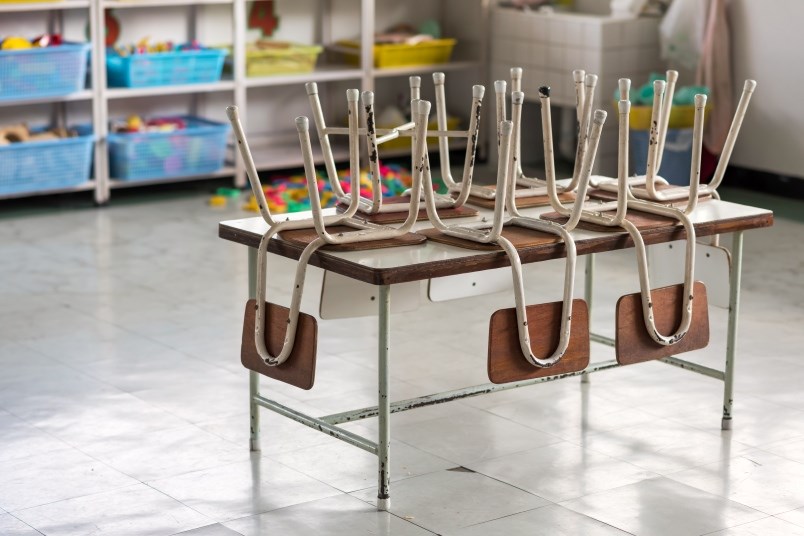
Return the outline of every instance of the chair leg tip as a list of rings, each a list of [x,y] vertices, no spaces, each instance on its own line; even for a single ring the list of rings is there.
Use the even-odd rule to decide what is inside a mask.
[[[724,418],[722,419],[721,428],[723,430],[732,430],[732,424],[733,422],[731,418]]]
[[[260,445],[260,443],[258,439],[251,439],[250,442],[250,451],[255,452],[257,452],[261,450]]]
[[[391,499],[389,498],[379,499],[378,497],[377,502],[377,510],[382,511],[387,511],[390,509]]]

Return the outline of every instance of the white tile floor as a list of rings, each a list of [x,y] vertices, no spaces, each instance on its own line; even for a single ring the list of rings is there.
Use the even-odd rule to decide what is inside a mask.
[[[245,249],[216,238],[216,222],[243,215],[238,208],[211,210],[202,195],[190,194],[177,199],[0,219],[0,534],[5,535],[310,535],[314,534],[595,535],[804,535],[804,375],[800,363],[804,253],[797,249],[804,226],[780,218],[774,228],[747,234],[734,432],[720,432],[721,383],[654,362],[600,373],[587,386],[574,379],[417,410],[393,416],[392,513],[378,513],[374,507],[376,466],[373,456],[263,411],[264,451],[248,453],[247,373],[239,364],[242,308],[247,294]],[[397,399],[484,380],[487,321],[492,310],[511,306],[506,295],[431,305],[395,318],[392,392]],[[266,395],[310,413],[324,414],[374,402],[376,325],[369,319],[321,322],[317,387],[308,393],[264,381]],[[632,251],[598,257],[600,279],[593,318],[600,331],[611,333],[614,299],[636,288]],[[712,345],[691,357],[709,366],[722,366],[726,312],[712,310]],[[560,266],[547,264],[529,273],[548,282],[530,287],[534,302],[559,299]],[[280,303],[287,299],[282,277],[274,278],[271,291]],[[347,426],[361,434],[375,434],[374,419]],[[365,334],[358,341],[339,335],[347,329]],[[610,349],[593,345],[596,355],[610,357]]]

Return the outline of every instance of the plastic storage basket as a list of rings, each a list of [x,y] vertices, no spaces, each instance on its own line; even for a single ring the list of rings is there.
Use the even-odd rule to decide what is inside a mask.
[[[52,47],[0,51],[0,100],[12,100],[60,96],[83,90],[85,85],[90,44],[65,43],[61,45]]]
[[[451,38],[428,40],[417,44],[377,44],[373,46],[374,60],[374,67],[379,68],[438,64],[449,62],[454,47],[457,41]],[[347,62],[353,65],[359,65],[360,57],[360,42],[347,40],[337,43],[342,47],[354,50],[344,51]]]
[[[188,116],[182,118],[186,124],[185,129],[168,132],[126,133],[109,134],[108,139],[110,159],[110,173],[113,178],[124,180],[142,180],[212,173],[223,167],[224,162],[229,125]]]
[[[321,46],[292,45],[286,48],[248,49],[246,55],[246,74],[250,77],[270,76],[278,74],[310,72],[314,70],[318,56],[322,50]]]
[[[92,152],[94,137],[86,127],[81,136],[63,139],[17,143],[0,146],[0,195],[7,194],[65,188],[78,185],[89,180],[92,161]]]
[[[664,153],[659,174],[670,183],[676,185],[689,185],[690,171],[692,156],[693,129],[668,129],[664,149]],[[644,175],[646,171],[649,142],[649,131],[643,130],[631,130],[630,135],[630,142],[631,163],[633,167],[633,173]]]
[[[121,56],[110,48],[107,53],[107,78],[109,87],[141,87],[215,82],[220,80],[226,53],[224,49],[209,49],[194,51],[168,52],[145,54],[136,54],[129,56]]]
[[[694,123],[695,106],[687,105],[674,105],[671,109],[668,124],[668,129],[679,129],[692,128]],[[629,121],[630,128],[637,130],[649,130],[651,124],[652,106],[632,106]],[[709,116],[712,109],[711,105],[705,107],[704,114],[705,121]],[[613,109],[618,110],[616,102]]]

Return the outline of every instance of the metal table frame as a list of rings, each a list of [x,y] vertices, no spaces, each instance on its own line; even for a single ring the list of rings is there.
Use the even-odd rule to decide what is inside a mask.
[[[260,374],[250,371],[249,393],[250,409],[250,447],[252,451],[260,451],[260,408],[265,408],[376,455],[378,459],[378,484],[377,509],[384,510],[390,509],[390,414],[470,397],[557,380],[572,376],[582,376],[582,381],[587,381],[590,373],[621,366],[614,360],[594,362],[582,371],[503,384],[488,383],[399,401],[391,403],[389,390],[391,338],[390,297],[391,283],[373,283],[379,287],[378,312],[378,405],[319,417],[313,417],[265,397],[260,392]],[[720,380],[724,382],[722,429],[728,430],[732,428],[733,384],[739,309],[744,229],[762,227],[770,225],[767,220],[763,224],[745,225],[739,230],[723,230],[723,232],[733,232],[725,370],[718,370],[675,357],[661,358],[664,363]],[[337,426],[343,423],[374,417],[378,416],[379,430],[377,442]],[[595,252],[588,252],[586,256],[585,279],[585,298],[589,306],[591,320],[595,270]],[[255,297],[257,266],[257,251],[253,246],[248,249],[250,297]],[[614,339],[591,332],[591,341],[614,346]],[[224,230],[232,222],[222,222],[220,234],[222,238],[247,243],[241,238],[235,238]],[[629,245],[622,243],[602,251],[622,250]],[[666,242],[675,239],[668,236],[650,243]],[[772,222],[772,215],[763,210],[758,212]],[[282,256],[293,257],[293,253],[281,252]],[[456,273],[476,272],[476,268]]]

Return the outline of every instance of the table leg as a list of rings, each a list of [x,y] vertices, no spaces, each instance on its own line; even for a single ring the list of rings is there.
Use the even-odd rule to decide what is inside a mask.
[[[249,390],[250,424],[250,451],[260,451],[260,408],[255,402],[255,397],[260,394],[259,387],[259,382],[260,376],[257,372],[249,371]],[[248,248],[248,290],[250,298],[255,298],[256,294],[257,260],[257,250],[254,248]]]
[[[592,330],[592,310],[593,300],[594,280],[595,258],[595,254],[588,254],[586,258],[584,296],[588,309],[589,322],[590,324],[589,329]],[[589,374],[584,372],[581,376],[581,383],[589,383]]]
[[[725,384],[724,388],[722,430],[732,430],[733,390],[734,369],[738,328],[738,319],[740,299],[741,275],[742,263],[743,231],[734,232],[731,253],[732,267],[731,267],[728,324],[726,351]]]
[[[389,381],[390,329],[390,285],[380,285],[379,290],[379,339],[378,358],[379,362],[378,385],[378,416],[379,426],[378,449],[378,491],[377,506],[378,510],[388,510],[390,506],[390,414]]]

